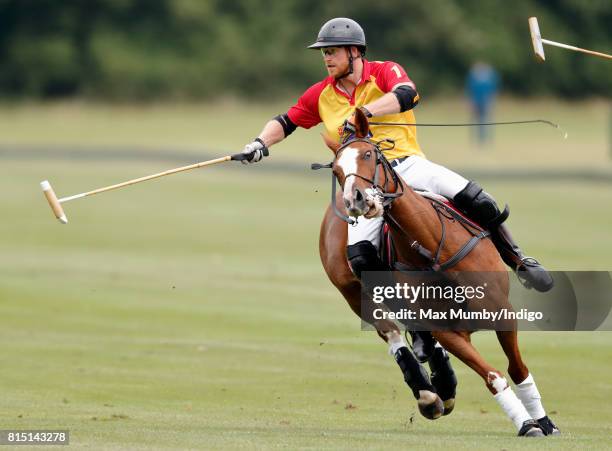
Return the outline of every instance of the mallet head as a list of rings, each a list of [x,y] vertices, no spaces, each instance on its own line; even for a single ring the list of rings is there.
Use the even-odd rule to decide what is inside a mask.
[[[59,221],[63,224],[67,224],[68,222],[67,218],[60,203],[49,182],[50,181],[45,180],[40,183],[41,187],[46,198],[54,214]]]
[[[537,19],[536,17],[530,17],[528,20],[532,42],[535,55],[542,61],[545,61],[545,56],[543,44]]]

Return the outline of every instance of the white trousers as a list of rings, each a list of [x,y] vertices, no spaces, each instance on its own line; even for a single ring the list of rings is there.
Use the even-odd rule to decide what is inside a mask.
[[[430,191],[441,195],[451,199],[464,188],[465,188],[469,181],[458,174],[440,165],[433,163],[426,159],[419,156],[411,156],[393,169],[414,189]],[[383,217],[368,219],[359,216],[357,225],[348,225],[348,245],[354,244],[361,241],[366,240],[372,242],[378,250],[380,244],[380,230],[383,224]]]

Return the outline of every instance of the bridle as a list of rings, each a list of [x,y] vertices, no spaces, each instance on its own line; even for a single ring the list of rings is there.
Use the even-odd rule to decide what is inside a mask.
[[[490,236],[490,232],[470,223],[458,213],[440,202],[431,200],[433,208],[441,225],[441,236],[435,253],[431,252],[415,239],[410,244],[411,249],[427,261],[430,269],[436,271],[445,271],[456,265],[472,251],[480,241]],[[352,176],[359,178],[370,184],[373,189],[377,191],[377,195],[382,198],[383,212],[386,221],[394,228],[407,237],[410,236],[389,212],[392,202],[404,194],[404,185],[402,180],[385,157],[381,148],[381,143],[388,142],[394,147],[394,142],[390,140],[375,142],[368,138],[353,138],[342,144],[336,152],[335,162],[342,150],[356,142],[365,142],[372,146],[376,155],[375,172],[372,180],[358,173],[345,174],[345,179]],[[448,220],[456,221],[460,224],[472,235],[457,252],[444,262],[440,262],[446,237],[446,224],[444,217]],[[343,214],[336,206],[336,194],[337,176],[332,172],[331,205],[334,212],[339,218],[351,225],[356,224],[357,220]],[[400,271],[410,271],[414,269],[398,261],[394,263],[393,269]],[[326,164],[313,163],[310,169],[332,168],[333,162]],[[384,182],[379,184],[379,165],[383,167]],[[393,180],[397,191],[389,192],[389,184]]]
[[[368,138],[352,138],[341,145],[336,152],[335,162],[339,155],[344,149],[357,142],[364,142],[372,146],[374,152],[376,157],[374,175],[372,179],[366,177],[357,173],[350,173],[345,175],[345,181],[350,177],[355,177],[361,179],[370,184],[372,188],[377,192],[377,196],[382,199],[383,210],[387,210],[395,199],[403,195],[404,191],[404,186],[403,182],[383,153],[381,144],[388,143],[392,146],[386,150],[392,149],[395,145],[394,141],[387,139],[377,142],[373,141]],[[337,177],[332,170],[332,185],[331,202],[334,213],[342,220],[352,225],[356,224],[357,220],[343,214],[336,206],[336,193]],[[333,162],[326,164],[312,163],[311,169],[316,170],[324,168],[333,168]],[[396,192],[389,192],[391,181],[396,186]],[[383,182],[380,184],[380,175],[379,166],[382,166]]]

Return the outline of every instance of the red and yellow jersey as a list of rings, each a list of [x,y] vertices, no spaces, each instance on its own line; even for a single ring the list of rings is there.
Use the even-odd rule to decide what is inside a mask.
[[[363,59],[364,66],[361,79],[350,98],[345,92],[338,88],[336,80],[330,76],[309,88],[289,110],[287,114],[292,122],[296,125],[307,129],[323,122],[327,133],[332,139],[339,140],[344,121],[354,112],[355,108],[372,102],[389,92],[399,83],[410,83],[414,85],[404,70],[399,64],[392,62],[371,62]],[[413,155],[424,156],[418,143],[416,126],[402,126],[372,125],[371,130],[374,140],[391,139],[395,141],[395,148],[383,152],[388,159],[393,159]],[[374,121],[387,122],[415,123],[414,111],[410,110],[402,113],[392,114],[376,117]]]

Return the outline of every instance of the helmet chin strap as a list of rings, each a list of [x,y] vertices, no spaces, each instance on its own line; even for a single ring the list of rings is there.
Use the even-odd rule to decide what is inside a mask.
[[[351,48],[349,47],[345,47],[346,52],[347,50],[349,62],[348,69],[345,73],[335,78],[338,81],[343,79],[353,74],[354,70],[353,64],[354,58],[352,55]]]

